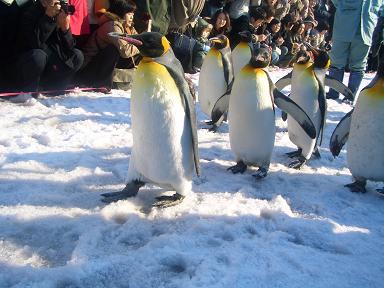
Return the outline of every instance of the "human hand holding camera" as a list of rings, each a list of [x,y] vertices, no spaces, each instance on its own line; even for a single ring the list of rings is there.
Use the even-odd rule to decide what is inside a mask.
[[[70,15],[65,13],[62,9],[59,14],[57,16],[56,21],[59,28],[64,32],[68,31],[70,28]]]
[[[48,17],[53,18],[57,16],[60,12],[61,8],[60,2],[57,0],[42,0],[41,2],[43,7],[45,8],[45,13]]]

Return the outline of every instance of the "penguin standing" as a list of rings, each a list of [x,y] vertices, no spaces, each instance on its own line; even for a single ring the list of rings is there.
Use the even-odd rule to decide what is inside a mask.
[[[215,131],[224,119],[228,110],[229,96],[233,81],[233,67],[231,57],[231,51],[228,38],[222,34],[221,36],[209,39],[213,45],[208,53],[205,57],[201,69],[199,77],[198,98],[202,110],[207,116],[211,117],[212,131]],[[220,99],[220,104],[216,102]]]
[[[138,47],[143,58],[137,68],[132,85],[131,110],[133,144],[128,173],[128,183],[122,191],[118,192],[101,194],[105,197],[103,201],[108,203],[134,196],[138,193],[139,188],[146,183],[153,183],[161,187],[177,191],[174,195],[157,197],[157,201],[153,206],[165,207],[177,204],[191,191],[193,169],[200,175],[197,142],[197,132],[194,105],[189,89],[184,77],[184,73],[181,64],[175,57],[167,39],[159,33],[147,32],[138,35],[122,36],[121,38]]]
[[[315,74],[317,78],[323,85],[323,86],[327,86],[335,90],[339,93],[343,94],[346,98],[354,96],[351,90],[341,82],[331,77],[326,73],[330,66],[330,58],[327,52],[322,50],[316,49],[309,44],[305,42],[305,46],[310,50],[313,55],[314,59],[313,69]],[[276,87],[280,90],[284,89],[287,86],[291,84],[292,80],[292,72],[290,72],[275,83]]]
[[[236,157],[237,164],[227,169],[235,173],[242,173],[247,169],[247,165],[253,165],[259,167],[258,171],[253,176],[258,179],[264,178],[267,174],[269,167],[275,139],[275,119],[274,104],[291,115],[297,122],[301,129],[307,133],[308,138],[316,139],[316,130],[311,120],[305,112],[289,98],[276,89],[267,72],[263,70],[270,62],[270,53],[268,48],[262,47],[254,49],[252,57],[248,64],[240,70],[235,79],[230,99],[229,112],[229,133],[231,148]]]
[[[251,32],[247,31],[242,31],[244,32],[239,32],[240,38],[241,36],[240,41],[238,45],[233,49],[232,54],[232,60],[233,64],[234,74],[235,78],[238,73],[244,66],[248,64],[252,56],[253,45],[254,45],[252,36]]]
[[[384,181],[384,105],[384,59],[381,59],[377,74],[370,84],[361,91],[354,108],[342,118],[332,134],[330,141],[330,149],[335,158],[339,153],[343,146],[348,140],[347,153],[347,160],[349,169],[356,182],[345,185],[353,192],[366,192],[365,186],[367,180],[378,181]],[[384,193],[384,189],[378,189],[379,193]]]
[[[294,161],[289,164],[289,167],[299,169],[304,165],[314,152],[315,156],[320,157],[317,146],[321,144],[322,135],[326,119],[325,115],[326,111],[326,101],[323,83],[317,78],[315,71],[315,67],[310,61],[310,56],[306,50],[300,50],[296,56],[296,62],[294,65],[291,76],[291,99],[297,103],[307,114],[311,119],[316,129],[316,138],[313,139],[308,137],[297,122],[290,116],[288,116],[288,132],[290,140],[298,147],[297,151],[286,153],[290,157],[298,157]]]

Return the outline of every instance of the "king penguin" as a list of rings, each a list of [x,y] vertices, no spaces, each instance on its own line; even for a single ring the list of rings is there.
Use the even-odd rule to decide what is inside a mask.
[[[341,82],[331,77],[326,73],[330,66],[330,59],[329,55],[326,51],[314,48],[314,47],[307,43],[305,43],[306,48],[312,53],[314,59],[313,68],[315,74],[318,79],[323,85],[331,88],[344,95],[345,95],[345,98],[353,99],[353,94],[351,90]],[[292,78],[292,72],[290,72],[275,83],[276,87],[280,90],[283,90],[287,86],[291,84]]]
[[[252,56],[252,52],[254,43],[251,32],[247,31],[242,31],[244,32],[239,32],[240,38],[241,36],[240,41],[238,45],[233,49],[232,54],[232,60],[233,64],[234,74],[235,78],[238,73],[244,66],[248,64]]]
[[[314,152],[315,156],[320,157],[318,150],[318,145],[320,145],[322,140],[322,135],[326,118],[326,101],[323,83],[317,78],[309,53],[305,50],[300,50],[296,55],[294,66],[292,72],[291,94],[290,95],[291,99],[297,103],[307,114],[311,119],[316,129],[316,139],[309,138],[302,129],[292,117],[288,115],[288,134],[291,141],[298,147],[297,151],[286,153],[290,157],[297,157],[294,161],[289,164],[289,167],[299,169],[304,165]]]
[[[296,103],[276,89],[267,72],[263,69],[269,64],[271,55],[267,46],[253,49],[253,55],[248,64],[240,70],[235,79],[230,99],[228,119],[229,123],[229,133],[231,149],[236,156],[237,164],[227,169],[235,173],[243,173],[247,169],[247,165],[253,165],[259,167],[258,171],[253,176],[257,179],[264,178],[267,174],[269,167],[275,139],[275,117],[274,104],[292,116],[308,137],[312,139],[316,138],[316,130],[310,118]]]
[[[233,82],[233,66],[231,58],[231,50],[229,44],[229,40],[226,36],[222,35],[211,39],[212,46],[208,53],[205,57],[201,69],[199,77],[198,97],[201,108],[204,113],[211,118],[212,121],[208,124],[212,124],[211,131],[215,131],[224,119],[228,111],[229,96]],[[219,103],[216,102],[220,99]]]
[[[161,187],[177,191],[174,195],[157,197],[157,201],[153,206],[165,207],[177,204],[192,190],[192,176],[194,169],[197,175],[200,175],[199,165],[197,131],[194,103],[180,63],[175,57],[167,39],[159,33],[151,32],[146,32],[138,35],[122,36],[121,38],[137,47],[143,57],[134,75],[131,93],[131,113],[133,144],[128,172],[128,183],[122,191],[102,194],[104,202],[112,202],[134,196],[138,193],[139,188],[146,183],[153,183]]]
[[[344,185],[354,192],[366,192],[366,184],[367,180],[378,181],[384,181],[384,104],[384,59],[381,58],[377,74],[370,84],[361,91],[354,107],[351,111],[344,116],[336,127],[330,139],[330,149],[334,157],[338,156],[344,144],[348,141],[347,152],[347,163],[355,182],[350,184]],[[384,193],[384,187],[377,192]]]

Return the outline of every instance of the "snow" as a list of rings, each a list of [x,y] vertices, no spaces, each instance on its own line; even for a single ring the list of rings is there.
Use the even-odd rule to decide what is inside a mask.
[[[160,287],[382,287],[384,279],[384,197],[375,192],[383,183],[368,182],[366,194],[354,194],[342,185],[352,182],[351,175],[346,165],[346,151],[342,150],[340,157],[333,159],[328,147],[330,135],[340,119],[352,107],[328,99],[327,125],[321,150],[322,159],[310,161],[302,170],[296,171],[287,167],[289,160],[284,153],[292,151],[295,147],[288,139],[285,122],[280,119],[280,111],[276,113],[277,134],[269,175],[258,183],[251,175],[257,170],[253,167],[242,175],[234,175],[225,169],[235,164],[228,137],[228,125],[224,124],[216,134],[203,129],[205,118],[197,104],[199,127],[199,145],[203,177],[193,180],[193,193],[177,206],[164,209],[148,209],[154,198],[165,191],[155,186],[145,186],[134,199],[105,205],[100,200],[100,193],[118,190],[124,187],[132,144],[130,110],[130,91],[114,91],[109,95],[92,92],[75,92],[55,98],[41,98],[33,106],[1,102],[0,143],[0,287],[126,287],[135,288]],[[274,81],[289,71],[279,70],[270,73]],[[368,73],[362,87],[374,76]],[[193,80],[197,83],[198,75],[192,75]]]

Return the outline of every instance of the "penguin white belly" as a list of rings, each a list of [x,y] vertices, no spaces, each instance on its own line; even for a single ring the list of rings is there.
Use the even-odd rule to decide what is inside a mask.
[[[231,149],[237,158],[237,161],[242,160],[244,163],[259,166],[269,166],[275,138],[275,118],[270,94],[269,83],[266,74],[260,69],[254,69],[249,66],[245,66],[239,73],[237,78],[235,79],[230,99],[229,110],[229,133]]]
[[[347,144],[347,159],[349,168],[352,174],[356,178],[362,178],[377,181],[384,181],[384,124],[384,101],[383,97],[373,97],[370,95],[371,91],[364,90],[360,95],[357,101],[352,117],[349,138]]]
[[[315,126],[317,134],[319,133],[321,125],[321,113],[319,108],[318,99],[319,84],[313,74],[306,70],[294,71],[292,77],[291,99],[297,103],[307,114],[310,118]],[[303,149],[303,155],[308,159],[312,153],[317,139],[312,139],[307,135],[296,121],[288,114],[288,132],[290,140],[297,146]]]
[[[179,91],[173,79],[165,67],[154,62],[146,62],[142,61],[136,72],[132,88],[131,109],[133,144],[128,175],[128,180],[140,179],[152,182],[167,188],[171,187],[181,194],[186,194],[191,188],[191,182],[193,170],[193,158],[192,143],[189,120],[186,116]]]
[[[241,42],[235,47],[235,48],[232,53],[232,59],[234,71],[234,75],[236,76],[243,67],[248,64],[251,58],[251,51],[247,43]]]
[[[220,52],[213,48],[208,52],[205,58],[201,69],[199,77],[198,98],[202,110],[207,116],[211,117],[211,112],[217,100],[226,92],[227,88],[227,84],[224,77],[223,64]]]

